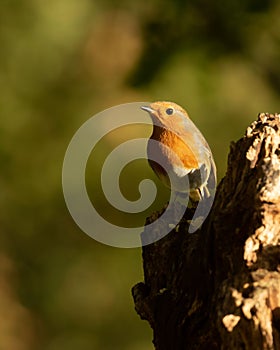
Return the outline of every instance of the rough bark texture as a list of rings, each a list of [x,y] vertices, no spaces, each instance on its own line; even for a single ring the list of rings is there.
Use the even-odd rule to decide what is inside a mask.
[[[141,317],[149,322],[154,332],[154,345],[157,350],[184,349],[255,349],[280,349],[280,115],[260,114],[257,120],[247,130],[245,136],[236,143],[232,143],[228,160],[228,170],[218,187],[215,200],[210,214],[200,230],[193,234],[187,234],[188,226],[187,220],[193,214],[188,210],[178,228],[159,241],[143,248],[144,282],[139,283],[132,289],[136,310]],[[159,216],[159,212],[146,220],[150,222]]]

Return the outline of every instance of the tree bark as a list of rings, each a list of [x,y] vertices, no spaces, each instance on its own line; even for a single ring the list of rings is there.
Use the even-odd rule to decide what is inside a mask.
[[[260,114],[257,119],[247,130],[245,136],[235,143],[231,142],[227,173],[218,186],[214,203],[211,212],[199,231],[188,235],[188,221],[193,214],[189,208],[176,230],[171,231],[166,237],[150,245],[143,247],[144,282],[139,283],[132,289],[136,310],[141,318],[148,321],[153,329],[155,350],[230,349],[256,350],[261,349],[280,349],[280,114]],[[159,217],[160,212],[147,219],[148,223]]]

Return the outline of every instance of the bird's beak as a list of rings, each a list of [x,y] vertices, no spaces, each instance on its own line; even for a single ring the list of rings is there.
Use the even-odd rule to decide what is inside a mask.
[[[154,114],[155,110],[154,112],[154,109],[150,108],[152,107],[146,106],[141,106],[141,109],[151,114]]]

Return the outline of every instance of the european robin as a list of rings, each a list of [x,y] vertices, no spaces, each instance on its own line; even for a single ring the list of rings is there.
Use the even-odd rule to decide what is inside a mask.
[[[153,131],[148,143],[147,150],[148,160],[151,167],[158,177],[167,187],[171,188],[170,182],[172,182],[172,189],[177,193],[188,193],[192,202],[208,199],[211,195],[211,190],[215,191],[216,181],[216,168],[209,145],[197,127],[193,123],[184,109],[175,103],[171,102],[155,102],[147,106],[140,107],[149,113],[153,122]],[[157,159],[157,162],[151,159]]]

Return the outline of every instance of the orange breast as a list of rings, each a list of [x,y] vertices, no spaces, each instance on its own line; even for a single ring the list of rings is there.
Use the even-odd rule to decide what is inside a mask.
[[[173,151],[187,169],[197,169],[199,166],[198,161],[193,152],[183,140],[178,136],[170,131],[159,128],[155,128],[152,138],[156,140],[161,142],[168,147],[173,150]],[[170,151],[169,156],[170,163],[172,162],[176,165],[180,166],[181,165],[174,155]]]

